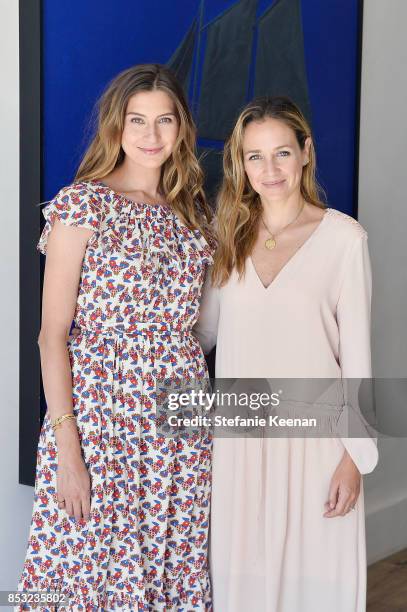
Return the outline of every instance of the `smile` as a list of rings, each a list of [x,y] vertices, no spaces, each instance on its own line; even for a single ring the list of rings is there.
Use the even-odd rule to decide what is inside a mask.
[[[140,150],[144,153],[148,155],[154,155],[162,151],[164,147],[154,148],[143,148],[139,147]]]
[[[282,179],[278,181],[271,181],[263,182],[262,184],[266,187],[278,187],[282,185],[285,181],[285,179]]]

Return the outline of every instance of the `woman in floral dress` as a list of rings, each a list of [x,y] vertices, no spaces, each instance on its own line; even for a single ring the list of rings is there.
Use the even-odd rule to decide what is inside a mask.
[[[20,591],[57,591],[69,596],[69,604],[58,608],[62,611],[138,610],[161,611],[211,610],[211,600],[207,562],[207,546],[210,486],[211,438],[203,431],[189,437],[165,437],[156,427],[156,379],[194,379],[208,376],[200,344],[190,332],[197,318],[200,293],[207,266],[212,263],[214,244],[209,230],[210,214],[202,189],[202,175],[195,156],[195,128],[181,89],[168,69],[158,65],[140,65],[125,71],[112,81],[100,101],[98,130],[80,166],[74,183],[62,189],[44,209],[46,223],[37,248],[47,256],[44,280],[42,325],[39,339],[44,387],[48,408],[41,431],[38,451],[33,514],[25,563],[18,587]],[[75,415],[53,429],[52,421],[66,413]],[[80,332],[69,338],[72,319]],[[37,609],[47,611],[53,608],[45,605]],[[19,610],[31,609],[29,605],[20,605]]]

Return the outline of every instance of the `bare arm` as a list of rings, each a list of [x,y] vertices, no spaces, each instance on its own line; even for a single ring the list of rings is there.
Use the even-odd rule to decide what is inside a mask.
[[[68,412],[73,412],[72,393],[72,375],[67,346],[67,339],[74,314],[78,291],[82,263],[87,242],[93,233],[91,229],[68,226],[56,221],[48,238],[47,253],[44,280],[41,330],[38,341],[40,349],[43,383],[49,415],[52,420]],[[82,458],[79,437],[75,419],[68,419],[55,429],[55,435],[58,451],[58,499],[65,499],[65,506],[68,513],[78,519],[89,516],[89,476]]]

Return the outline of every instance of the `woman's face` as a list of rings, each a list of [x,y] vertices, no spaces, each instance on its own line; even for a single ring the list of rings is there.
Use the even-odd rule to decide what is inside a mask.
[[[252,121],[246,126],[243,136],[243,155],[244,167],[249,181],[253,189],[266,201],[285,201],[294,194],[299,194],[303,168],[308,161],[310,138],[306,140],[304,150],[301,150],[293,130],[283,122],[272,118],[268,118],[261,121]]]
[[[148,168],[158,168],[171,156],[179,131],[179,124],[174,103],[166,92],[159,90],[135,93],[129,100],[126,111],[121,145],[126,155],[132,162]]]

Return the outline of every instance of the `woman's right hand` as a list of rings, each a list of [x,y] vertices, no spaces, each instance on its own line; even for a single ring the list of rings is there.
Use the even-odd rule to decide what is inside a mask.
[[[81,455],[77,454],[63,458],[59,458],[57,472],[57,493],[58,507],[65,510],[70,517],[74,517],[78,521],[83,519],[87,522],[90,518],[90,497],[91,485],[89,472]],[[63,499],[65,503],[61,503]]]

